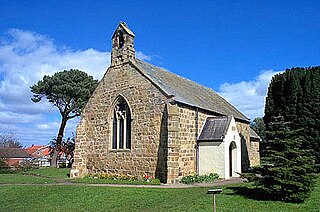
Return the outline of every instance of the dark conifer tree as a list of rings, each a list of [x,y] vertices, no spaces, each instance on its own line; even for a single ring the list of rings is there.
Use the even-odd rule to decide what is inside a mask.
[[[264,193],[272,199],[293,202],[301,202],[309,196],[314,184],[314,176],[312,173],[314,160],[310,156],[310,151],[301,148],[304,138],[298,135],[300,131],[291,131],[288,126],[290,126],[290,122],[285,122],[283,116],[279,116],[271,119],[269,123],[269,131],[266,131],[266,134],[269,139],[264,153],[265,157],[265,164],[259,167],[255,168],[255,172],[261,176],[256,178]]]
[[[261,160],[266,163],[252,170],[256,175],[253,179],[260,185],[264,193],[275,199],[294,202],[301,202],[308,196],[314,185],[314,168],[316,163],[320,163],[320,95],[320,67],[312,67],[310,68],[294,68],[286,70],[285,72],[274,76],[269,86],[266,102],[264,121],[266,126],[266,139],[261,141]]]
[[[320,164],[320,88],[320,66],[316,67],[306,68],[297,68],[287,69],[284,73],[274,76],[270,84],[266,101],[264,121],[266,125],[266,130],[269,130],[269,124],[272,118],[280,115],[283,116],[286,122],[290,122],[289,128],[292,130],[299,130],[299,134],[304,138],[301,148],[311,151],[316,160],[315,164]],[[262,155],[263,158],[264,149],[261,149]],[[267,136],[265,140],[269,140]]]

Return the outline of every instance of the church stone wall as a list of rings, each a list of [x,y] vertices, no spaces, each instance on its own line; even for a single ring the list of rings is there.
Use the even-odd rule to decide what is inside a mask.
[[[202,126],[204,125],[205,121],[208,116],[214,116],[210,113],[202,110],[197,110],[196,108],[185,105],[179,104],[179,138],[180,142],[179,163],[179,170],[178,179],[183,177],[197,172],[197,138],[201,132]]]
[[[176,181],[184,176],[194,173],[198,172],[197,167],[197,138],[201,132],[203,126],[207,117],[211,117],[216,116],[212,113],[186,105],[179,104],[179,139],[180,143],[179,154],[179,162],[178,175]],[[237,122],[236,123],[237,128],[242,137],[242,158],[243,170],[247,170],[249,166],[256,165],[260,164],[259,155],[259,142],[250,142],[249,123]]]
[[[259,141],[250,141],[250,155],[249,153],[250,161],[250,166],[256,166],[260,164],[260,158],[259,149],[260,151],[259,145]]]
[[[259,142],[252,142],[250,141],[249,124],[240,122],[236,122],[237,128],[241,136],[242,152],[242,171],[247,171],[250,166],[254,166],[260,164],[259,147]]]
[[[71,173],[71,177],[76,177],[83,176],[88,173],[102,172],[133,175],[141,178],[146,173],[154,176],[157,168],[161,172],[157,175],[162,175],[165,170],[158,167],[164,164],[159,162],[158,157],[159,151],[160,131],[163,126],[163,114],[166,97],[149,81],[145,78],[129,63],[118,66],[109,68],[109,69],[83,111],[82,120],[77,129],[75,160]],[[132,114],[131,135],[131,150],[112,150],[111,147],[112,108],[113,102],[121,94],[127,101],[131,109]]]

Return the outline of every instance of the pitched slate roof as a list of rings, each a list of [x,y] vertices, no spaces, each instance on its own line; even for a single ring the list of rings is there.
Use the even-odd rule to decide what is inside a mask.
[[[250,138],[252,138],[256,139],[261,140],[260,136],[250,127]]]
[[[223,140],[225,135],[227,134],[228,126],[230,125],[231,117],[223,116],[219,117],[208,117],[203,128],[198,140],[201,141],[208,141],[219,140]]]
[[[169,96],[172,95],[175,101],[200,108],[217,113],[223,115],[231,115],[240,120],[248,121],[249,119],[233,106],[222,97],[213,90],[207,87],[201,85],[188,79],[179,76],[175,74],[161,68],[155,66],[143,61],[136,58],[137,68],[162,90]]]
[[[25,149],[19,148],[0,148],[0,158],[29,158],[32,156],[26,152]]]

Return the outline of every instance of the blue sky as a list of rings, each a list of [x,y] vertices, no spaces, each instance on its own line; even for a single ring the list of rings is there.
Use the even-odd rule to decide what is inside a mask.
[[[169,1],[12,1],[1,1],[0,17],[0,132],[13,131],[24,145],[37,144],[45,144],[57,134],[60,118],[56,110],[46,103],[35,104],[30,101],[29,87],[46,74],[51,74],[64,69],[79,68],[100,79],[109,64],[111,45],[111,36],[119,21],[124,21],[135,34],[135,47],[138,57],[159,66],[211,88],[218,92],[252,119],[258,116],[263,116],[263,107],[268,84],[272,75],[287,68],[298,66],[311,66],[320,65],[320,1]],[[74,131],[77,120],[70,122],[66,133],[67,137]]]

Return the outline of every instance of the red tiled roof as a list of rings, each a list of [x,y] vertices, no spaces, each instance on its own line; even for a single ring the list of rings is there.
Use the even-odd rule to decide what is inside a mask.
[[[45,146],[38,146],[40,145],[37,146],[33,145],[27,148],[24,149],[30,154],[32,154],[39,149]]]
[[[26,151],[34,157],[39,157],[46,156],[50,154],[50,148],[47,146],[42,145],[44,146],[37,145],[39,146],[33,145],[25,149]]]

